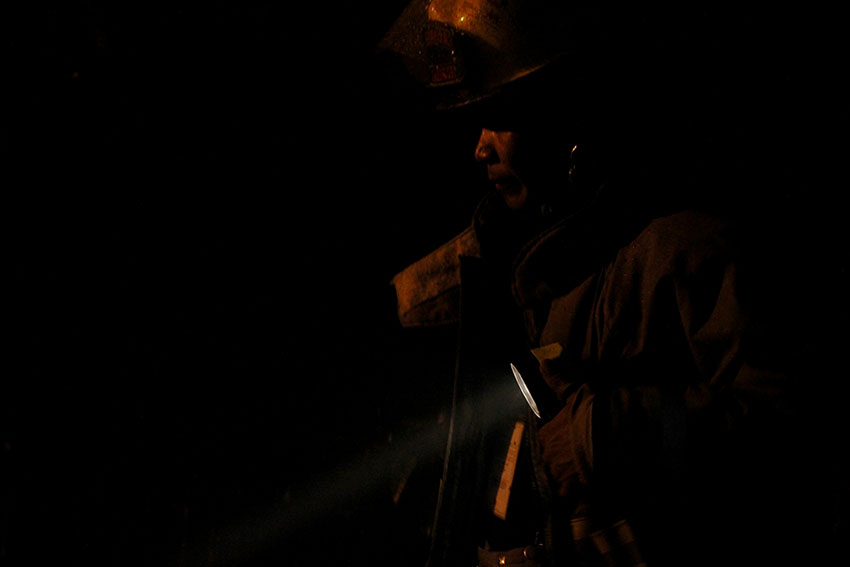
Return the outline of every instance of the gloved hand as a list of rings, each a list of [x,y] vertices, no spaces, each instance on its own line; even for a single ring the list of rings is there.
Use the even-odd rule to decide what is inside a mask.
[[[572,386],[556,383],[557,388],[566,395],[564,407],[556,414],[554,418],[540,428],[538,436],[542,452],[542,457],[556,494],[560,497],[577,502],[583,500],[588,488],[593,467],[592,414],[594,395],[586,384]]]

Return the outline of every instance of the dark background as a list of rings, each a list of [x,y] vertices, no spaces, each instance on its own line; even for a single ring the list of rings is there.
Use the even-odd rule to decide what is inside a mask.
[[[2,149],[5,240],[11,284],[4,306],[10,337],[0,399],[0,564],[24,566],[57,559],[66,565],[420,564],[436,479],[439,443],[428,433],[443,427],[452,371],[452,331],[400,330],[390,280],[394,274],[464,228],[485,188],[472,158],[476,127],[431,114],[406,83],[390,79],[373,57],[375,45],[403,7],[403,1],[312,3],[79,1],[5,4],[0,15],[4,54]],[[779,221],[808,236],[795,244],[794,259],[817,244],[804,269],[817,271],[834,293],[847,281],[843,250],[843,176],[822,166],[844,160],[843,146],[831,142],[849,123],[836,62],[845,60],[827,16],[785,13],[767,37],[752,35],[741,67],[753,64],[763,73],[740,91],[757,101],[764,92],[781,92],[769,105],[755,106],[770,130],[756,137],[771,160],[791,167],[773,196],[784,204]],[[844,329],[846,300],[835,313],[835,324]]]
[[[12,292],[8,297],[11,371],[4,372],[1,400],[0,563],[14,565],[59,560],[65,564],[277,564],[382,561],[396,551],[387,533],[399,517],[393,494],[411,466],[411,452],[398,452],[404,436],[436,421],[451,379],[451,350],[430,352],[427,341],[453,339],[400,333],[390,279],[401,269],[466,226],[478,196],[451,163],[469,164],[467,176],[476,174],[471,158],[476,132],[435,122],[383,75],[372,56],[377,43],[404,3],[106,2],[52,2],[24,11],[4,7],[5,93],[12,97],[3,110],[4,200]],[[449,134],[450,143],[433,144],[438,129]]]

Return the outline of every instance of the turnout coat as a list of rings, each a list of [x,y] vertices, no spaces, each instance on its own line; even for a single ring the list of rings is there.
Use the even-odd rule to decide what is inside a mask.
[[[797,316],[761,247],[764,242],[737,220],[702,210],[684,208],[653,215],[606,200],[603,193],[591,206],[542,230],[515,250],[503,245],[504,223],[491,199],[483,202],[470,229],[395,277],[402,323],[416,325],[460,320],[460,340],[451,429],[434,529],[430,565],[476,565],[475,551],[534,547],[538,561],[554,564],[647,565],[753,565],[814,557],[827,552],[820,542],[830,495],[818,492],[819,455],[824,450],[813,437],[814,423],[805,411],[811,404],[812,380],[798,354]],[[530,412],[510,375],[510,362],[519,368],[543,412],[540,420]],[[510,444],[518,429],[523,442],[511,465]],[[507,482],[507,513],[498,510]]]

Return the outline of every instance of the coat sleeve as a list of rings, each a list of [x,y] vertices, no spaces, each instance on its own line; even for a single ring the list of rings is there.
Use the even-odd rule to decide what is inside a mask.
[[[740,265],[741,255],[710,235],[683,246],[681,238],[657,238],[638,247],[614,278],[610,291],[619,303],[631,302],[612,323],[622,344],[609,340],[621,357],[609,370],[576,383],[562,383],[564,408],[539,431],[543,457],[558,496],[572,500],[593,499],[593,494],[660,490],[702,483],[721,488],[733,481],[741,485],[760,476],[751,465],[760,462],[760,472],[779,456],[788,456],[800,392],[789,371],[788,338],[781,336],[780,328],[759,320],[758,283],[745,281],[752,273]]]

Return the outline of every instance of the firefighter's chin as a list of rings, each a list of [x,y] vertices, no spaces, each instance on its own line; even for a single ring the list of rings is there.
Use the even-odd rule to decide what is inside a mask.
[[[514,183],[496,183],[495,187],[504,200],[507,206],[513,210],[518,210],[523,208],[526,203],[528,195],[527,189],[525,185]]]

